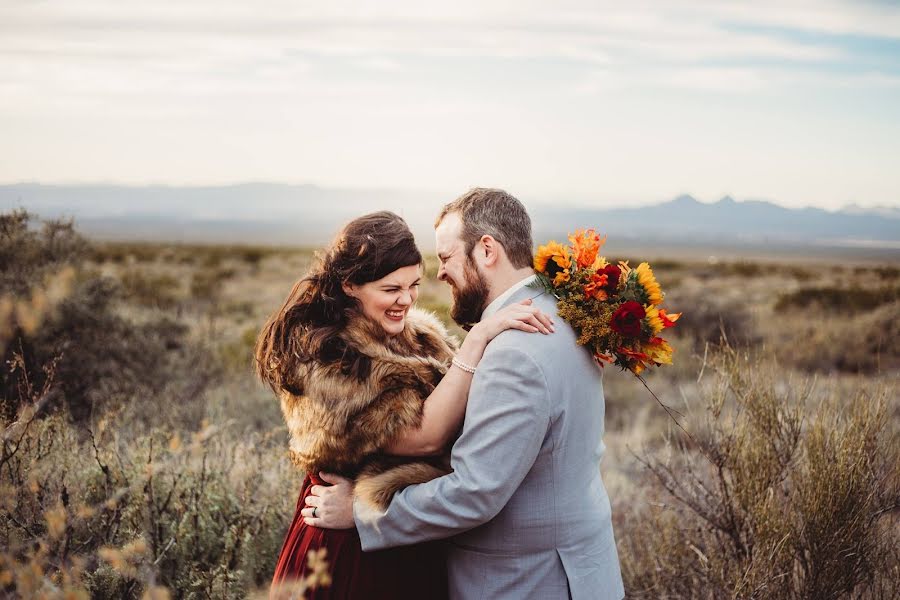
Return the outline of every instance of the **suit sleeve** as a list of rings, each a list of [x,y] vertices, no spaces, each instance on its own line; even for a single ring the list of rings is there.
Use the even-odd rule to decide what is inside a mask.
[[[354,505],[354,514],[363,549],[369,551],[448,537],[486,523],[500,512],[532,467],[550,426],[548,388],[540,367],[531,356],[509,345],[497,345],[496,341],[487,348],[472,382],[462,434],[452,448],[451,459],[452,473],[425,483],[408,487],[397,494],[386,511],[380,511],[358,501]]]

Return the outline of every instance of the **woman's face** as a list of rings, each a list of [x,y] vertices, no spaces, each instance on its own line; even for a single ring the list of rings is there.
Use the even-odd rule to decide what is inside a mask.
[[[412,265],[395,270],[381,279],[363,284],[344,284],[344,292],[358,300],[366,317],[380,324],[389,335],[396,335],[402,332],[405,326],[407,312],[417,299],[421,274],[419,265]]]

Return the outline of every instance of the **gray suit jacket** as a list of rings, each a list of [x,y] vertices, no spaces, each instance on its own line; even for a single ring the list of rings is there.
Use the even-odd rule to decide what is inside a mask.
[[[603,453],[604,401],[600,369],[585,349],[576,345],[575,332],[557,316],[554,334],[546,335],[509,330],[496,337],[487,348],[472,382],[462,434],[452,448],[451,463],[455,472],[426,483],[409,487],[398,493],[385,513],[357,502],[353,509],[363,549],[367,551],[449,537],[448,565],[451,598],[461,600],[494,599],[532,599],[619,600],[625,595],[612,528],[610,505],[598,468]],[[514,294],[506,304],[533,296],[535,306],[549,314],[556,315],[555,298],[527,286]]]

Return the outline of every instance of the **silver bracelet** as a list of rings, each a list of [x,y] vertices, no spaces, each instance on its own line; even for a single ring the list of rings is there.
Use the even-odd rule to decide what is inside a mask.
[[[476,368],[461,362],[458,358],[454,356],[451,362],[451,364],[457,367],[463,371],[472,374],[476,373]]]

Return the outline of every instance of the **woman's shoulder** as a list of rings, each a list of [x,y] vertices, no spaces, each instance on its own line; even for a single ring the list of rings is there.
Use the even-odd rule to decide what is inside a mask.
[[[435,335],[447,337],[450,335],[442,321],[437,316],[434,312],[417,307],[411,307],[407,314],[408,326],[418,331],[427,331]]]
[[[434,313],[418,308],[410,308],[407,314],[406,326],[400,335],[388,336],[378,325],[360,317],[351,320],[339,335],[348,348],[367,356],[374,361],[407,362],[403,359],[428,358],[442,362],[449,360],[458,348],[458,340],[448,332],[445,326]]]
[[[409,367],[410,360],[417,368],[421,359],[435,360],[439,363],[447,363],[458,349],[459,342],[433,312],[411,307],[407,315],[407,325],[401,335],[389,337],[375,324],[361,317],[351,319],[341,331],[323,343],[317,356],[302,366],[298,374],[308,385],[310,380],[347,378],[351,380],[363,380],[371,375],[375,364],[380,365],[378,372],[383,373],[396,363],[397,368]]]
[[[455,336],[449,333],[445,325],[433,312],[418,308],[411,308],[407,315],[408,324],[406,330],[422,348],[425,354],[432,356],[441,355],[448,353],[453,354],[458,350],[459,342]]]

